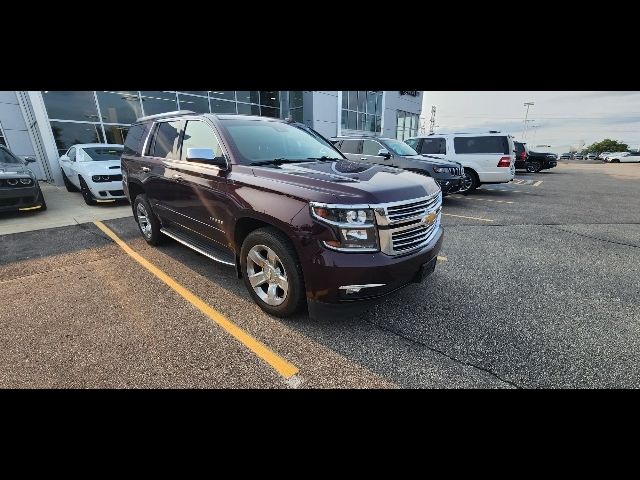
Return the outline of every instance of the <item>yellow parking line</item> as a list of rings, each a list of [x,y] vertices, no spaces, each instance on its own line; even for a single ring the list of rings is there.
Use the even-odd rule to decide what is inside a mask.
[[[450,216],[460,218],[470,219],[484,221],[488,222],[492,222],[495,220],[477,217],[466,216],[450,214],[442,213],[443,216]]]
[[[284,378],[289,379],[298,373],[299,369],[289,362],[271,350],[265,345],[240,328],[187,289],[174,280],[161,270],[132,249],[110,229],[100,221],[95,221],[95,225],[115,242],[126,253],[186,300],[210,319],[268,364]]]
[[[440,261],[448,261],[448,258],[444,256],[437,256],[437,260]]]

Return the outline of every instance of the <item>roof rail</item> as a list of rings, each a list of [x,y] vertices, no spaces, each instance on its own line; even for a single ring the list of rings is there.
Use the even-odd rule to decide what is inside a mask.
[[[151,115],[142,117],[137,119],[135,123],[149,120],[175,116],[191,114],[195,114],[195,112],[188,110],[181,110],[179,111],[175,111],[167,112],[159,114]]]

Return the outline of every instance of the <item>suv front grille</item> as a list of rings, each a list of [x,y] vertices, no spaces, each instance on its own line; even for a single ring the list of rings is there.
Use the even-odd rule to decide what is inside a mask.
[[[399,205],[387,207],[386,210],[386,216],[388,219],[390,224],[405,222],[412,219],[422,218],[426,215],[427,211],[432,209],[435,204],[438,203],[438,195],[416,202],[411,202]]]
[[[392,232],[392,248],[395,253],[402,253],[413,250],[425,243],[437,227],[439,222],[436,222],[429,226],[422,224],[416,227],[409,229],[396,232]]]
[[[463,176],[463,168],[461,167],[448,167],[448,170],[451,175],[459,176]]]
[[[433,239],[440,226],[441,215],[442,195],[439,193],[432,196],[397,204],[375,206],[376,218],[379,229],[380,248],[383,253],[393,256],[408,254],[425,246]]]

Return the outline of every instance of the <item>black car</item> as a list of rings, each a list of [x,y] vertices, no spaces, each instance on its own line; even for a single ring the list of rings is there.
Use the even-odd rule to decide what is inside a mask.
[[[558,158],[554,153],[549,153],[529,151],[524,142],[514,142],[516,153],[515,169],[525,169],[530,173],[535,173],[545,169],[548,169],[556,167]]]
[[[35,174],[27,167],[28,163],[35,162],[35,159],[28,157],[23,160],[11,153],[6,147],[0,145],[0,212],[15,211],[46,210],[46,204]]]
[[[445,160],[434,156],[419,154],[409,145],[396,139],[379,137],[364,137],[351,136],[347,137],[338,137],[331,139],[335,146],[348,158],[353,161],[371,163],[398,168],[434,178],[445,196],[459,191],[463,186],[463,178],[464,169],[460,163]]]

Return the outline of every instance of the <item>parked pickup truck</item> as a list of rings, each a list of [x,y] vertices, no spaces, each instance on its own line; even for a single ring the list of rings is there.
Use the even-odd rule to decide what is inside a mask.
[[[388,294],[412,282],[420,282],[434,270],[444,234],[440,224],[442,197],[440,188],[433,178],[386,166],[350,161],[326,139],[305,125],[272,118],[237,115],[195,114],[191,112],[173,112],[139,119],[129,130],[121,159],[124,191],[130,202],[142,235],[149,244],[158,246],[167,236],[218,262],[234,267],[255,302],[269,314],[283,317],[292,315],[307,303],[311,318],[350,311],[365,301]]]

